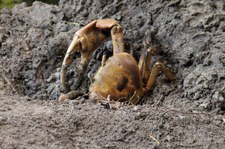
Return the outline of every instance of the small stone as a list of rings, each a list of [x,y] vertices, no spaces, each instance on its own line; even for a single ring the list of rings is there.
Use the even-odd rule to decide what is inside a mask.
[[[63,102],[68,100],[68,96],[64,94],[61,94],[58,100],[60,101],[58,102]]]
[[[0,123],[6,122],[8,118],[6,117],[2,117],[1,115],[0,119]]]
[[[211,110],[212,106],[211,102],[209,101],[205,101],[207,102],[204,102],[198,106],[201,108],[207,110]]]
[[[181,120],[185,119],[185,116],[182,115],[178,115],[178,116]]]
[[[219,92],[217,90],[212,97],[214,100],[217,100],[219,96]]]
[[[198,79],[196,81],[196,85],[201,84],[206,81],[208,80],[203,76],[202,76],[198,77]]]
[[[218,101],[223,102],[224,101],[224,97],[222,95],[219,91],[216,91],[212,97],[215,101]]]
[[[140,108],[138,106],[134,106],[133,110],[134,108],[134,111],[136,111]]]

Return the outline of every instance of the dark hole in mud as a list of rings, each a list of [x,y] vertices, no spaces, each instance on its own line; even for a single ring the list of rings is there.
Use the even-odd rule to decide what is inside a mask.
[[[225,106],[223,106],[222,108],[221,106],[221,111],[225,111]]]
[[[194,61],[191,60],[187,61],[184,65],[184,67],[188,67],[192,66],[193,62]]]

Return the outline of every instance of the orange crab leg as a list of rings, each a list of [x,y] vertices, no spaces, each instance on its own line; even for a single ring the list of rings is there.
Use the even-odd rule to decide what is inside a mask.
[[[154,84],[157,77],[158,72],[161,71],[163,72],[170,81],[175,81],[175,77],[171,71],[171,70],[167,68],[164,64],[158,61],[154,66],[151,72],[149,79],[145,88],[145,92],[147,92],[151,90]]]
[[[146,58],[145,53],[145,51],[142,51],[139,61],[138,66],[140,73],[141,77],[142,75],[145,61],[145,56]]]
[[[142,78],[145,83],[148,80],[150,72],[150,67],[152,56],[155,55],[156,51],[156,48],[148,48],[147,50],[147,54],[145,50],[143,51],[142,52],[138,65],[140,72]]]
[[[97,20],[96,24],[96,28],[102,29],[106,29],[111,30],[111,35],[113,46],[113,54],[124,52],[124,38],[123,29],[122,27],[116,20],[112,19],[100,19],[102,20]]]
[[[106,56],[105,53],[102,57],[101,66],[102,68],[105,64],[106,60]]]
[[[121,27],[118,23],[117,25],[112,27],[111,32],[112,41],[113,45],[113,54],[120,53],[124,52],[124,37],[123,30],[122,25]]]
[[[150,73],[150,67],[152,56],[155,55],[156,51],[156,48],[148,48],[147,51],[146,59],[144,65],[142,72],[142,79],[145,81],[147,81],[149,77]]]

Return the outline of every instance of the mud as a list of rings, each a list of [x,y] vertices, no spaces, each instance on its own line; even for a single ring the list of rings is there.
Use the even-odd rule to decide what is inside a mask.
[[[79,148],[180,148],[221,148],[225,144],[223,115],[225,110],[225,40],[225,14],[225,2],[219,0],[215,2],[204,0],[198,2],[183,0],[162,1],[157,0],[145,1],[125,1],[61,0],[58,5],[53,5],[37,2],[28,7],[25,3],[20,4],[9,10],[4,8],[0,12],[0,74],[1,105],[0,116],[1,135],[0,140],[1,148],[70,148],[75,146]],[[124,27],[125,39],[128,51],[132,50],[137,61],[141,51],[144,47],[142,41],[149,40],[158,48],[158,54],[153,61],[159,59],[173,70],[176,76],[176,83],[169,82],[160,74],[153,90],[143,98],[142,105],[134,106],[124,106],[117,110],[108,110],[98,104],[82,98],[62,104],[56,101],[61,90],[59,79],[59,73],[64,55],[76,31],[83,26],[93,20],[103,18],[113,18],[119,21]],[[111,42],[107,41],[95,52],[86,72],[85,77],[79,89],[87,92],[90,82],[87,76],[93,76],[100,64],[102,53],[112,54]],[[72,77],[76,72],[76,66],[79,56],[78,54],[70,72]],[[70,83],[74,83],[75,77]]]

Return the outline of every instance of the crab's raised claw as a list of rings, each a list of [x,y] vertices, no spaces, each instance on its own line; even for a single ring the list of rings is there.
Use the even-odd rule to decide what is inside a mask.
[[[66,71],[68,67],[73,61],[73,59],[75,52],[80,50],[81,49],[81,45],[79,37],[75,36],[67,51],[62,64],[61,74],[60,74],[61,76],[60,81],[61,79],[61,83],[64,89],[64,90],[66,93],[69,92],[69,87],[67,83]]]
[[[93,53],[100,45],[103,41],[109,37],[110,37],[110,31],[113,41],[113,46],[116,51],[123,51],[123,35],[122,28],[115,19],[103,19],[101,20],[95,20],[90,23],[76,32],[74,38],[67,51],[62,65],[61,76],[61,82],[64,88],[64,92],[69,92],[70,90],[67,83],[68,81],[66,77],[66,71],[69,65],[72,63],[75,52],[79,51],[81,54],[81,59],[80,64],[79,64],[76,78],[78,78],[75,86],[78,87],[82,79],[83,73],[84,73]]]

